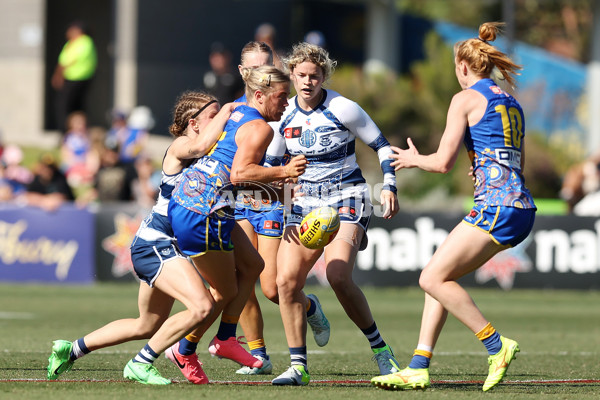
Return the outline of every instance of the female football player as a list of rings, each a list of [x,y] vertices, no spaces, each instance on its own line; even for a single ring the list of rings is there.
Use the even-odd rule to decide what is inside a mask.
[[[264,268],[260,276],[260,283],[263,294],[270,300],[277,304],[278,300],[276,281],[276,268],[277,254],[284,227],[284,213],[283,204],[273,195],[277,191],[268,191],[271,193],[262,193],[261,199],[257,199],[252,195],[256,187],[248,193],[240,193],[237,200],[235,213],[236,221],[246,234],[264,261]],[[267,353],[264,337],[264,325],[260,305],[253,289],[239,320],[252,355],[263,361],[263,366],[259,368],[251,368],[245,365],[236,372],[239,374],[269,374],[272,370],[272,364]],[[253,41],[246,44],[241,51],[240,63],[238,67],[241,74],[244,68],[254,68],[264,65],[273,65],[273,51],[266,43]],[[329,341],[329,324],[315,295],[308,295],[307,318],[318,345],[323,346]],[[265,164],[270,166],[281,164],[276,161],[271,165],[267,159]],[[246,102],[246,95],[235,102]]]
[[[226,104],[220,111],[216,98],[201,92],[186,92],[179,97],[175,106],[170,131],[174,138],[163,159],[161,184],[157,203],[141,225],[131,246],[132,260],[136,274],[141,278],[138,297],[139,317],[117,320],[75,341],[58,340],[54,342],[48,366],[48,379],[57,379],[59,375],[71,369],[75,360],[92,351],[133,340],[148,339],[163,326],[178,335],[188,332],[212,314],[214,300],[205,287],[195,268],[179,250],[170,224],[167,218],[167,207],[175,184],[181,177],[182,172],[193,160],[206,154],[221,134],[235,103]],[[140,362],[128,363],[124,373],[126,377],[148,384],[166,384],[171,382],[161,376],[151,363],[158,355],[157,348],[149,346],[135,359]],[[168,318],[175,299],[183,303],[187,309]]]
[[[466,291],[456,282],[459,278],[477,269],[499,252],[523,241],[531,231],[535,216],[536,207],[523,179],[525,121],[522,108],[515,98],[503,90],[490,77],[494,68],[498,69],[507,83],[514,87],[514,76],[520,67],[489,42],[495,40],[501,23],[484,23],[479,28],[479,37],[457,43],[454,48],[456,77],[463,90],[454,96],[449,107],[446,126],[437,151],[429,155],[420,155],[410,138],[406,150],[394,147],[393,164],[396,169],[416,167],[431,172],[446,173],[454,166],[462,143],[466,145],[472,164],[475,179],[474,208],[454,229],[435,253],[421,274],[419,283],[426,293],[421,328],[417,347],[409,366],[398,373],[372,378],[372,384],[385,389],[405,389],[426,388],[430,383],[428,370],[433,350],[449,312],[469,328],[484,345],[488,352],[489,373],[482,390],[487,392],[502,380],[519,347],[516,341],[501,336],[482,314]]]
[[[295,157],[285,166],[267,168],[261,165],[266,150],[273,136],[273,131],[268,122],[279,120],[285,109],[290,90],[290,78],[275,67],[264,66],[256,68],[247,68],[242,71],[246,87],[247,105],[240,105],[233,112],[219,140],[209,153],[184,171],[182,178],[174,190],[169,205],[169,218],[182,253],[192,258],[197,269],[210,285],[217,313],[223,312],[218,332],[209,345],[209,352],[213,355],[231,359],[251,368],[262,368],[263,361],[248,354],[236,340],[235,333],[239,317],[263,267],[262,260],[234,219],[234,209],[233,186],[250,182],[267,183],[301,175],[305,168],[306,161],[303,156]],[[209,326],[205,324],[170,348],[167,354],[171,354],[188,380],[193,381],[193,371],[186,369],[191,356],[195,359],[195,350],[199,339]],[[244,251],[249,247],[253,250],[245,254],[237,251],[239,246]],[[254,252],[259,262],[249,262]],[[245,262],[246,268],[239,268],[240,262]],[[235,236],[237,227],[242,237]],[[236,248],[234,260],[233,242]]]
[[[275,385],[306,385],[310,379],[307,367],[306,332],[307,322],[306,312],[307,302],[302,291],[309,271],[323,253],[323,249],[313,250],[305,247],[299,242],[298,227],[304,216],[314,209],[323,206],[331,206],[338,211],[342,225],[335,239],[324,249],[327,279],[348,316],[361,330],[369,342],[381,374],[388,374],[398,370],[392,351],[380,335],[365,296],[352,279],[352,271],[358,251],[366,246],[366,233],[372,210],[368,189],[356,160],[355,141],[357,137],[369,145],[378,155],[384,176],[384,183],[380,201],[385,207],[384,218],[390,218],[398,212],[394,170],[388,157],[392,152],[389,144],[370,117],[354,102],[331,90],[324,89],[322,85],[332,74],[336,63],[323,48],[307,43],[294,45],[291,55],[284,60],[297,93],[290,103],[275,132],[275,143],[270,144],[268,158],[281,158],[286,150],[293,156],[304,154],[308,162],[305,173],[298,180],[302,193],[295,201],[287,220],[284,235],[278,252],[277,267],[277,281],[280,309],[291,357],[291,366],[271,382]]]

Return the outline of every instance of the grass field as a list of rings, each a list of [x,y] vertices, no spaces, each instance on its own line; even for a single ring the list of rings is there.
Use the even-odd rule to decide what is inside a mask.
[[[587,291],[499,290],[469,290],[476,302],[499,331],[520,342],[521,352],[511,366],[505,382],[486,394],[480,390],[487,373],[487,355],[484,348],[470,332],[453,318],[449,318],[436,349],[430,370],[433,385],[425,392],[388,392],[371,387],[368,382],[378,371],[363,335],[348,319],[331,290],[313,286],[307,290],[318,295],[332,326],[331,340],[326,347],[318,349],[309,331],[309,369],[312,380],[307,387],[273,387],[268,383],[274,376],[245,377],[235,374],[236,364],[227,360],[210,359],[207,344],[216,331],[214,326],[200,344],[199,356],[213,384],[205,386],[196,386],[186,382],[174,366],[162,356],[155,364],[164,376],[173,379],[177,384],[161,387],[150,387],[123,380],[122,371],[127,361],[142,348],[146,341],[137,341],[97,351],[78,360],[72,371],[63,375],[59,381],[46,381],[46,365],[53,339],[74,340],[114,319],[136,316],[137,285],[133,284],[99,284],[92,286],[55,286],[0,284],[0,399],[171,399],[239,399],[243,398],[278,399],[364,399],[419,398],[470,399],[482,398],[515,399],[561,398],[584,399],[600,399],[600,293]],[[394,349],[401,365],[408,363],[417,340],[423,296],[418,288],[364,288],[382,335]],[[265,338],[274,366],[274,375],[287,369],[289,359],[278,308],[261,297],[266,328]]]

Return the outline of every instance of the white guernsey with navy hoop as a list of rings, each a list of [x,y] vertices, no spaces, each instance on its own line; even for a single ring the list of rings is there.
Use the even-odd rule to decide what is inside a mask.
[[[174,258],[187,258],[180,251],[170,223],[167,216],[169,200],[176,184],[181,178],[183,173],[169,175],[162,171],[160,190],[157,201],[151,212],[142,222],[131,245],[131,255],[134,269],[139,278],[145,281],[152,287],[154,282],[160,273],[165,262]]]
[[[303,196],[296,198],[290,214],[287,219],[288,224],[299,225],[303,216],[318,207],[331,206],[338,210],[341,222],[359,223],[366,230],[371,213],[369,191],[356,159],[355,148],[355,139],[359,138],[377,153],[383,174],[383,188],[396,193],[396,182],[394,169],[389,158],[392,153],[389,143],[369,116],[356,102],[350,100],[331,90],[323,90],[323,99],[313,110],[305,111],[298,106],[297,96],[290,99],[288,107],[279,122],[271,123],[276,134],[266,153],[266,165],[280,165],[287,149],[291,157],[302,154],[306,156],[308,163],[306,171],[299,179]]]

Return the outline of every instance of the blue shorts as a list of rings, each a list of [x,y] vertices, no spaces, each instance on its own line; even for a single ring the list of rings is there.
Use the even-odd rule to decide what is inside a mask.
[[[476,205],[463,220],[468,224],[482,230],[490,235],[493,241],[501,245],[509,245],[513,247],[519,244],[528,236],[532,229],[534,222],[536,209],[524,209],[512,207],[500,206]]]
[[[236,207],[235,214],[235,220],[247,220],[252,225],[255,232],[259,235],[270,237],[278,238],[282,237],[284,228],[284,211],[283,206],[280,202],[278,207],[274,209],[272,208],[268,210],[256,210],[246,207]]]
[[[131,247],[131,257],[135,273],[141,280],[146,282],[151,287],[153,287],[154,282],[162,270],[163,267],[166,262],[176,258],[180,258],[187,259],[181,253],[174,241],[167,240],[151,243],[137,239]]]
[[[233,244],[231,241],[231,232],[235,224],[235,219],[232,218],[233,210],[225,208],[212,213],[208,216],[194,212],[182,206],[175,202],[171,201],[169,205],[168,215],[179,247],[182,253],[188,256],[193,257],[202,255],[209,251],[224,251],[228,252],[233,250]]]

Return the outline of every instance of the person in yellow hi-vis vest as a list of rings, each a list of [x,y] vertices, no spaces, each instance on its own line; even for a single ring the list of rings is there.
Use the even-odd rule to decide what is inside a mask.
[[[57,65],[51,79],[51,85],[57,91],[56,106],[56,122],[59,129],[64,132],[67,116],[74,111],[85,111],[84,106],[85,97],[89,88],[90,83],[96,71],[97,61],[97,56],[94,42],[91,37],[86,34],[84,24],[79,21],[70,23],[66,31],[66,43],[60,52]]]

